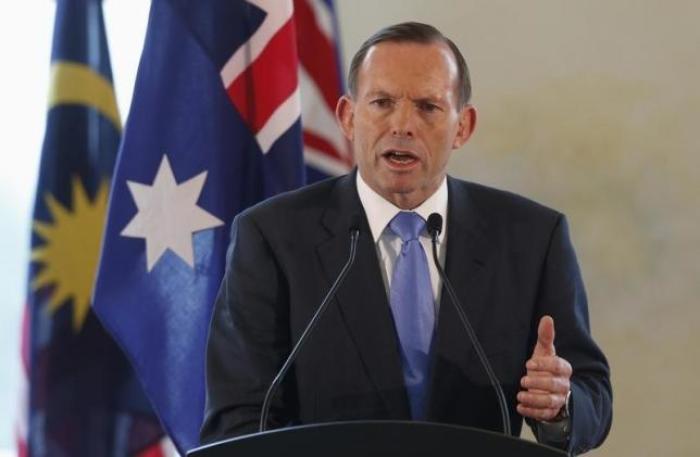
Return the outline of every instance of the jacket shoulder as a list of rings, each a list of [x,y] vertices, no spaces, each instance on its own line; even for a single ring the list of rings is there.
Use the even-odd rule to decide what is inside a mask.
[[[553,223],[564,216],[561,212],[534,200],[516,193],[473,182],[451,178],[451,184],[454,189],[467,195],[469,202],[475,206],[478,212],[486,218],[512,222],[521,221],[536,221]]]
[[[330,178],[270,197],[248,208],[240,213],[238,218],[254,220],[264,224],[268,222],[281,223],[279,222],[289,223],[310,218],[317,218],[319,213],[326,207],[330,196],[341,180],[348,179],[348,175]]]

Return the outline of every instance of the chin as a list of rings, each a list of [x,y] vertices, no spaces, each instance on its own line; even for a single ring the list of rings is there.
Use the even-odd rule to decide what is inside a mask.
[[[412,183],[404,183],[395,181],[391,183],[388,183],[383,187],[386,192],[392,194],[409,194],[416,191],[416,186]]]

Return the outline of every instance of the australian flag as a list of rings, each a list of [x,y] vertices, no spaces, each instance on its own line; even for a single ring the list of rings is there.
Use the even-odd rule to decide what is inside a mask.
[[[112,174],[121,134],[121,123],[116,103],[100,0],[57,0],[51,60],[51,80],[46,128],[33,215],[32,249],[23,337],[22,357],[27,390],[25,414],[19,426],[19,456],[130,456],[159,441],[163,432],[127,360],[92,312],[91,295],[98,259]]]
[[[214,299],[224,272],[230,222],[239,211],[271,195],[303,185],[306,171],[302,153],[301,100],[297,26],[292,0],[153,0],[131,108],[113,182],[109,213],[94,298],[96,312],[128,355],[164,425],[181,452],[196,446],[204,409],[204,359],[207,333]],[[329,11],[327,2],[318,2],[322,10],[306,9],[311,16]],[[331,65],[338,71],[334,53]],[[297,4],[314,5],[306,0]]]

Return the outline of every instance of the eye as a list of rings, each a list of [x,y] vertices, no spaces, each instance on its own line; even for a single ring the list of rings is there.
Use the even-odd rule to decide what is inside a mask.
[[[435,112],[441,110],[440,106],[437,105],[433,103],[425,101],[419,101],[421,102],[417,102],[417,105],[418,109],[424,112],[429,113]]]
[[[388,98],[379,98],[371,101],[370,103],[380,108],[388,108],[392,107],[394,103],[392,99]]]

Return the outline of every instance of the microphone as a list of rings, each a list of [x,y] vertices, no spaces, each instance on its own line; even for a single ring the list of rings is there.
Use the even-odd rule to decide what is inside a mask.
[[[355,260],[360,231],[360,226],[361,218],[359,214],[353,214],[351,220],[349,228],[350,240],[350,250],[348,259],[329,290],[307,325],[282,366],[276,375],[268,389],[265,396],[260,417],[259,432],[264,432],[267,428],[268,417],[272,399],[289,369],[296,359],[303,345],[307,341],[314,330],[320,318],[335,295],[338,289],[343,282]]]
[[[433,259],[440,276],[457,313],[477,354],[480,361],[486,372],[490,382],[497,395],[502,420],[504,435],[511,435],[511,428],[505,396],[501,386],[484,352],[453,288],[442,268],[439,261],[437,251],[437,245],[438,237],[442,230],[442,217],[437,213],[433,213],[428,217],[427,224],[427,228],[432,240],[432,247]]]

